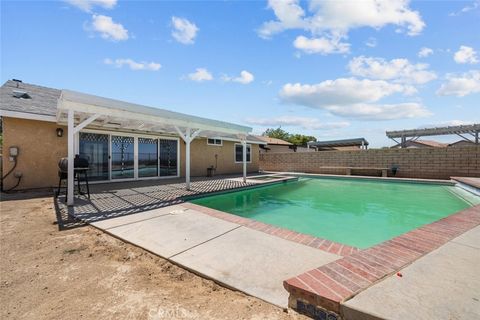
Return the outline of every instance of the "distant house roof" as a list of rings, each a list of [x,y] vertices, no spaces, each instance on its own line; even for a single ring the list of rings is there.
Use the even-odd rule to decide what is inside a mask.
[[[420,144],[427,146],[434,147],[444,147],[448,146],[448,143],[443,143],[431,140],[416,140],[415,143]]]
[[[334,147],[355,146],[363,146],[361,145],[367,146],[369,145],[368,141],[364,138],[352,138],[354,139],[333,140],[327,141],[323,141],[309,142],[308,144],[309,146],[320,147]]]
[[[423,147],[421,146],[428,147],[446,147],[450,144],[446,143],[443,143],[431,140],[408,140],[410,141],[406,141],[406,146],[416,146]],[[393,148],[396,148],[401,146],[401,144],[396,144],[398,145],[394,145]]]
[[[475,142],[471,141],[464,140],[460,140],[449,144],[449,146],[464,145],[475,145]]]
[[[56,116],[57,108],[57,102],[61,94],[61,90],[23,83],[23,82],[12,80],[8,80],[4,85],[0,87],[0,110],[25,113],[46,116]]]
[[[265,136],[254,136],[258,139],[267,143],[267,144],[274,145],[284,145],[288,146],[293,145],[292,143],[285,141],[281,139],[273,138]]]

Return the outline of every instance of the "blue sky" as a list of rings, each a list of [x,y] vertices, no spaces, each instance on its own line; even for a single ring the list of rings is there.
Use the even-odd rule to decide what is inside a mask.
[[[73,0],[69,1],[1,1],[1,82],[15,78],[31,83],[63,89],[69,89],[98,95],[251,126],[257,134],[266,128],[282,126],[286,131],[314,135],[320,140],[366,137],[374,148],[392,144],[385,136],[385,130],[392,130],[480,122],[480,1],[474,1],[350,1],[160,1]]]

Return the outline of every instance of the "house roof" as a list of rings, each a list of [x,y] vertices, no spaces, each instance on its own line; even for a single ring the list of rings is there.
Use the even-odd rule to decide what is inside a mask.
[[[412,145],[419,145],[427,147],[445,147],[449,145],[448,143],[443,143],[431,140],[408,140],[405,142],[407,146]],[[392,148],[396,148],[401,146],[400,142],[399,144],[394,145]]]
[[[454,146],[458,144],[468,144],[475,145],[475,142],[471,141],[464,140],[461,140],[448,144],[450,146]]]
[[[352,146],[361,146],[362,144],[366,146],[370,143],[364,138],[352,138],[354,139],[333,140],[328,141],[324,141],[308,142],[309,147],[310,146],[319,147],[333,147]]]
[[[293,145],[292,143],[285,141],[281,139],[273,138],[265,136],[255,136],[257,139],[262,141],[268,144],[273,145],[284,145],[288,146]]]
[[[7,80],[4,85],[0,87],[0,110],[47,116],[55,116],[57,109],[57,101],[61,94],[61,90],[34,85],[12,80]],[[30,97],[30,99],[20,98],[15,97],[15,92],[19,92],[19,91],[27,93]]]
[[[68,110],[74,110],[76,115],[75,122],[78,123],[95,114],[97,118],[87,127],[96,128],[102,128],[114,130],[130,130],[160,133],[177,133],[178,128],[191,128],[195,130],[201,130],[200,136],[209,137],[220,137],[240,140],[238,135],[246,135],[253,129],[249,127],[190,115],[158,108],[155,108],[68,90],[60,90],[24,83],[20,81],[8,80],[0,89],[0,116],[6,116],[56,122],[60,124],[66,124]],[[262,144],[264,142],[248,135],[249,142]]]
[[[431,140],[414,140],[416,141],[412,141],[412,142],[423,145],[431,147],[444,147],[448,146],[448,143],[443,143]]]

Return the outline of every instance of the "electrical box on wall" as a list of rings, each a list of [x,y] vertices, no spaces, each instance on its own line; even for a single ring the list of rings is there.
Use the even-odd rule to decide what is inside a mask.
[[[9,160],[11,161],[15,161],[15,160],[18,156],[19,151],[18,147],[14,146],[11,146],[9,149]]]

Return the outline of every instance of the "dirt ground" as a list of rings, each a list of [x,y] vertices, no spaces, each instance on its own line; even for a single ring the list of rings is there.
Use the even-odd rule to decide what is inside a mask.
[[[45,197],[36,199],[0,201],[0,319],[213,319],[307,319],[292,311],[288,312],[255,298],[222,287],[174,265],[163,259],[117,239],[89,226],[59,231],[52,198]]]

